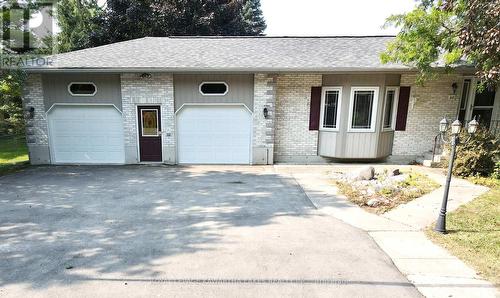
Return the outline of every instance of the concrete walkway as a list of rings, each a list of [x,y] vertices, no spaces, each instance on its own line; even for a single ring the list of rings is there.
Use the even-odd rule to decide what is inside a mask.
[[[318,210],[331,215],[355,227],[365,230],[391,258],[397,267],[417,288],[425,297],[497,297],[498,293],[492,284],[483,280],[471,268],[439,246],[430,241],[424,234],[423,229],[435,221],[442,200],[443,186],[429,194],[404,205],[398,207],[380,216],[368,212],[346,200],[344,196],[338,194],[337,189],[330,179],[329,174],[333,171],[350,171],[360,166],[330,166],[275,166],[277,172],[288,174],[296,179]],[[448,210],[452,211],[487,191],[486,187],[478,186],[461,179],[453,179],[451,185]],[[441,184],[444,184],[445,178],[439,171],[417,167],[402,166],[418,171],[422,171]]]

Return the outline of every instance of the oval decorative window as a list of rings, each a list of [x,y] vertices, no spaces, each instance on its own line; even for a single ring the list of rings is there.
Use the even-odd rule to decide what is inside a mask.
[[[201,83],[199,88],[202,95],[219,95],[219,96],[227,94],[228,90],[228,85],[224,82],[205,82]]]
[[[90,82],[73,82],[68,85],[68,90],[71,95],[76,96],[94,96],[97,92],[97,88],[95,84]]]

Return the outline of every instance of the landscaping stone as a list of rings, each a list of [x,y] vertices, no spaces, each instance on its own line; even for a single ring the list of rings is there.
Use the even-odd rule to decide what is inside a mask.
[[[351,198],[349,199],[360,206],[366,206],[373,207],[373,211],[382,213],[410,200],[426,192],[427,187],[433,188],[428,184],[431,182],[425,181],[416,173],[402,173],[399,169],[395,168],[388,170],[378,171],[372,176],[373,167],[366,167],[359,171],[344,174],[340,173],[332,173],[331,177],[336,180],[338,184],[340,184],[344,190],[344,194]],[[418,187],[413,184],[418,183]]]
[[[389,174],[389,176],[396,176],[401,175],[401,173],[399,169],[396,169],[392,170]]]
[[[366,190],[366,194],[370,196],[375,195],[376,192],[374,188],[370,187],[372,188],[369,188]]]
[[[379,205],[380,203],[381,202],[377,199],[370,199],[369,201],[368,199],[367,205],[370,207],[375,207]]]
[[[394,176],[390,177],[387,179],[386,180],[390,181],[391,184],[403,182],[404,181],[408,178],[409,178],[407,174],[403,174],[403,175]]]
[[[365,167],[360,170],[357,175],[358,180],[371,180],[373,179],[375,175],[375,171],[374,167],[370,166],[366,167]]]

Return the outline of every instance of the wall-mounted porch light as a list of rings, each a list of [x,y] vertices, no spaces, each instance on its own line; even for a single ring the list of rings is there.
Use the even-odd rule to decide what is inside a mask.
[[[35,108],[31,106],[32,107],[27,107],[26,110],[26,118],[29,119],[33,119],[34,117],[35,112]]]
[[[455,82],[453,82],[451,88],[452,86],[453,95],[457,95],[456,94],[458,87],[457,83]]]
[[[263,112],[264,118],[266,118],[266,120],[269,116],[269,111],[267,107],[264,107]]]

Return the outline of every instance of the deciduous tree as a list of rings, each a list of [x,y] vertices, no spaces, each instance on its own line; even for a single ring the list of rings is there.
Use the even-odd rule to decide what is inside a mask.
[[[416,67],[419,72],[418,80],[422,82],[436,75],[436,66],[442,64],[447,71],[465,63],[475,66],[478,71],[477,75],[485,84],[496,85],[500,80],[500,0],[421,0],[415,9],[405,14],[393,15],[387,19],[387,25],[393,25],[401,29],[395,40],[388,45],[386,52],[381,55],[382,62],[397,62]]]

